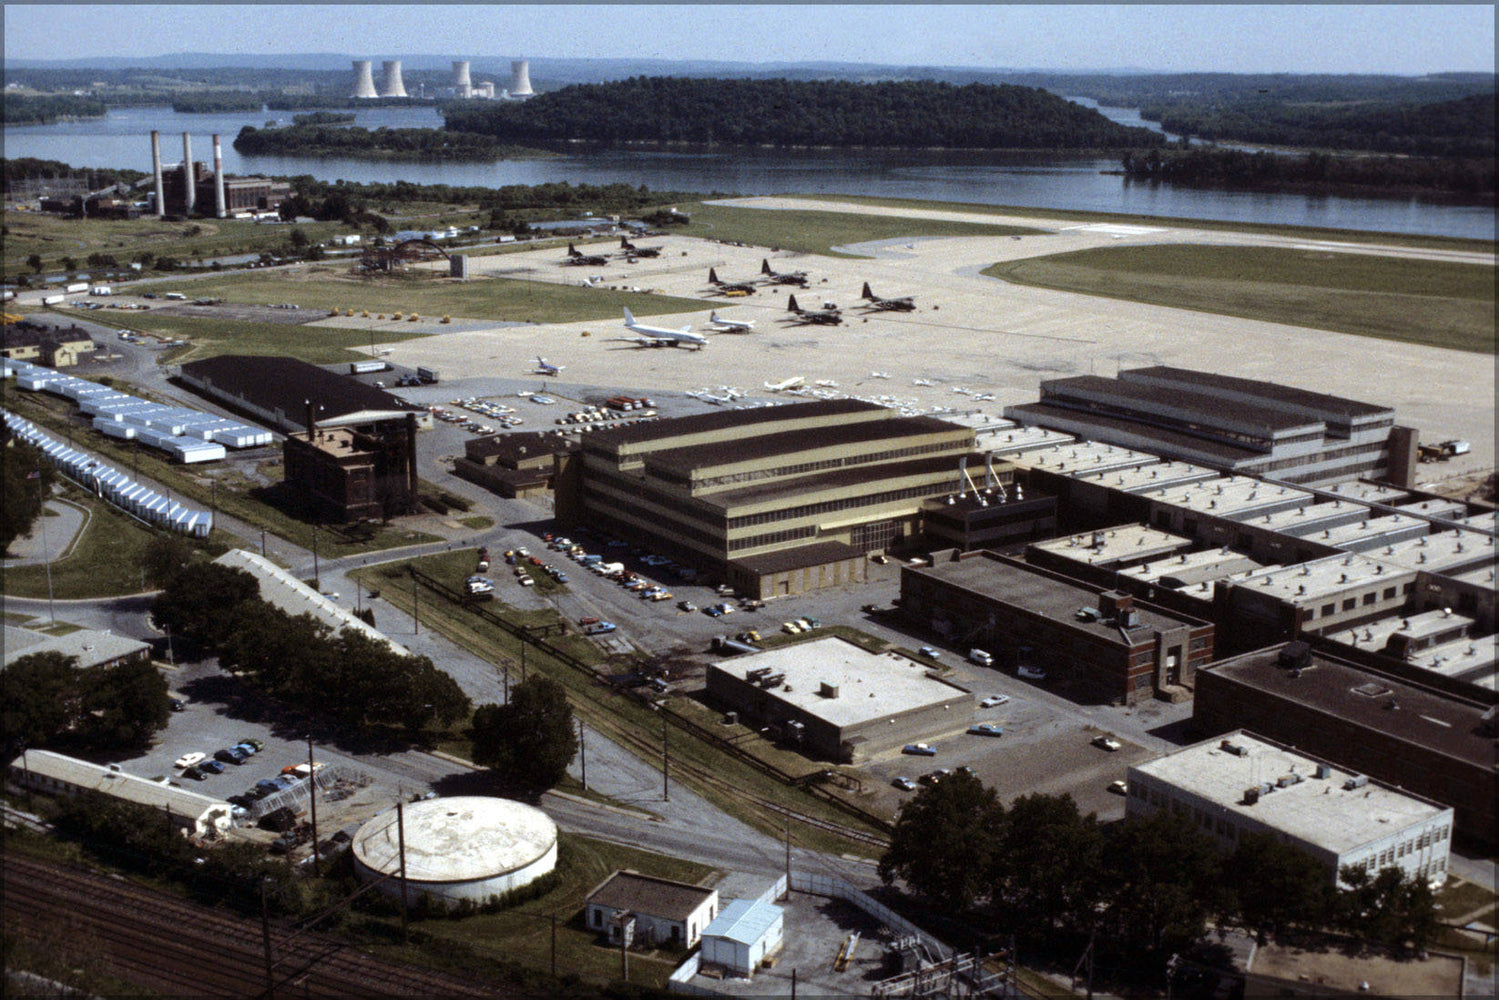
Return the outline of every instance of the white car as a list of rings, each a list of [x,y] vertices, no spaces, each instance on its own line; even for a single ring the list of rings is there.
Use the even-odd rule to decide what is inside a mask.
[[[202,752],[190,752],[180,757],[174,762],[174,766],[178,768],[185,769],[193,766],[206,759],[206,754]]]
[[[1010,701],[1009,695],[992,695],[984,698],[979,703],[981,708],[987,708],[1005,704]]]
[[[1091,741],[1093,746],[1111,752],[1121,750],[1122,744],[1119,740],[1106,736],[1101,735],[1095,738]]]

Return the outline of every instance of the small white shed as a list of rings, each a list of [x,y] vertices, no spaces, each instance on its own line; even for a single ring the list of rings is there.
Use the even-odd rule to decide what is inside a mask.
[[[717,965],[736,976],[749,977],[764,958],[777,952],[782,945],[784,930],[784,909],[770,903],[758,900],[736,899],[730,901],[703,933],[701,951],[701,965]]]

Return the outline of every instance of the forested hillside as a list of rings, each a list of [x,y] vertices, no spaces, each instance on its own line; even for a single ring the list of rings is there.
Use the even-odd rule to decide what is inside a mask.
[[[0,101],[0,117],[5,125],[49,124],[62,119],[103,117],[106,112],[105,103],[94,98],[69,95],[48,95],[34,96],[5,93]]]
[[[573,86],[520,103],[445,107],[446,128],[461,132],[485,133],[514,144],[572,140],[754,144],[805,146],[939,147],[979,149],[1097,149],[1158,146],[1165,142],[1158,133],[1115,125],[1096,112],[1043,91],[1027,87],[974,84],[965,86],[925,82],[858,83],[822,81],[697,79],[638,77],[615,83]]]
[[[244,126],[232,144],[235,150],[246,155],[327,155],[399,158],[496,159],[536,152],[506,145],[494,136],[435,129],[381,127],[376,129],[320,124],[297,124],[286,127],[259,129],[253,126]]]
[[[1443,195],[1484,204],[1494,203],[1496,180],[1494,158],[1370,156],[1333,156],[1323,153],[1294,155],[1226,149],[1194,149],[1126,155],[1123,162],[1124,173],[1132,178],[1214,188],[1238,188],[1277,191],[1343,192],[1374,196]]]

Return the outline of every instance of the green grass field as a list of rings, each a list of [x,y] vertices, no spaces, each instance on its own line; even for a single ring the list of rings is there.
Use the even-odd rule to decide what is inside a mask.
[[[1039,219],[1178,227],[1212,231],[1237,231],[1346,242],[1480,252],[1494,252],[1495,242],[1465,238],[1377,232],[1343,229],[1116,213],[1094,212],[1077,210],[994,205],[850,195],[791,195],[787,197],[809,200],[833,200],[866,205],[926,211],[945,211]]]
[[[1495,269],[1467,264],[1288,249],[1163,245],[1095,249],[992,265],[983,273],[1021,284],[1473,352],[1492,354],[1495,349]]]
[[[674,227],[671,231],[708,239],[736,241],[759,246],[836,256],[850,256],[833,252],[832,247],[875,240],[943,236],[1000,236],[1038,234],[1048,230],[1003,225],[904,218],[826,211],[770,210],[689,202],[680,207],[693,218],[688,227]],[[725,275],[729,280],[739,276]]]

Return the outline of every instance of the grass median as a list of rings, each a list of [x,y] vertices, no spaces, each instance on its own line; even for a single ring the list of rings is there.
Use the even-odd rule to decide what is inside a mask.
[[[682,207],[693,218],[689,226],[671,231],[708,239],[734,241],[759,246],[839,257],[858,256],[832,251],[833,247],[880,240],[928,237],[1001,236],[1041,234],[1049,230],[1008,225],[926,219],[819,210],[770,210],[748,207],[694,203]],[[745,276],[724,274],[725,280],[737,280]]]
[[[1020,284],[1470,352],[1492,354],[1495,348],[1495,268],[1448,262],[1293,249],[1165,245],[1131,247],[1107,247],[1001,263],[985,269],[984,274]]]

